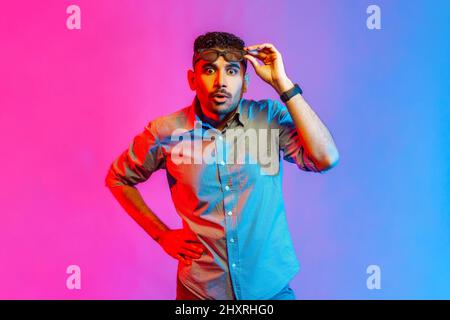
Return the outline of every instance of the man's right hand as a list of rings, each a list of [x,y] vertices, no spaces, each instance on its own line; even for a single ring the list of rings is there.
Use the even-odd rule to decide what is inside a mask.
[[[158,242],[165,251],[167,253],[174,258],[188,265],[192,264],[192,259],[196,259],[200,258],[202,253],[206,251],[206,249],[202,243],[192,234],[190,234],[183,229],[177,229],[173,230],[169,230],[163,233],[159,238]]]

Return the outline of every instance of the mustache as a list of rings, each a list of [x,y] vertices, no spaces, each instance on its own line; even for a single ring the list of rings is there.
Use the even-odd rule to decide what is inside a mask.
[[[210,95],[211,99],[212,98],[216,95],[220,94],[224,95],[229,98],[231,97],[231,94],[224,90],[219,90],[217,91],[216,91],[211,94]]]

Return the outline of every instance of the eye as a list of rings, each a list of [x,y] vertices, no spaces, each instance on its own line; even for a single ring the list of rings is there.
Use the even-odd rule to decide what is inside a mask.
[[[234,68],[230,68],[229,70],[228,68],[228,73],[231,75],[236,75],[238,72],[238,70]]]
[[[214,69],[212,68],[206,68],[205,71],[206,74],[213,74],[214,73]]]

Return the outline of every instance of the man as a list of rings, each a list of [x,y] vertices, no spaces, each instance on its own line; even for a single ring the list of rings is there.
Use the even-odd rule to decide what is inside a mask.
[[[146,126],[143,132],[136,136],[129,147],[111,165],[105,183],[122,206],[168,254],[179,261],[177,275],[177,299],[295,299],[295,295],[288,283],[300,269],[287,226],[282,196],[280,150],[284,159],[295,164],[302,170],[323,173],[337,164],[339,155],[330,133],[301,95],[301,89],[290,80],[286,74],[281,54],[274,45],[266,43],[246,47],[240,38],[226,32],[211,32],[198,37],[194,44],[193,69],[188,71],[189,87],[197,93],[192,104],[170,115],[155,119]],[[145,181],[158,169],[165,169],[175,207],[183,222],[183,229],[170,230],[145,203],[135,185]],[[274,100],[253,101],[241,98],[248,87],[247,60],[251,62],[256,74],[277,92],[286,105]]]

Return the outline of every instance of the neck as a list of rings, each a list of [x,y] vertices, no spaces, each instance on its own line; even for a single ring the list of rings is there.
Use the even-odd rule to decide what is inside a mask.
[[[198,105],[200,106],[199,111],[199,115],[201,120],[206,122],[208,123],[215,128],[219,130],[222,130],[225,126],[228,121],[233,117],[236,112],[238,108],[238,106],[235,107],[234,110],[226,114],[218,114],[210,112],[202,107],[200,103]]]

